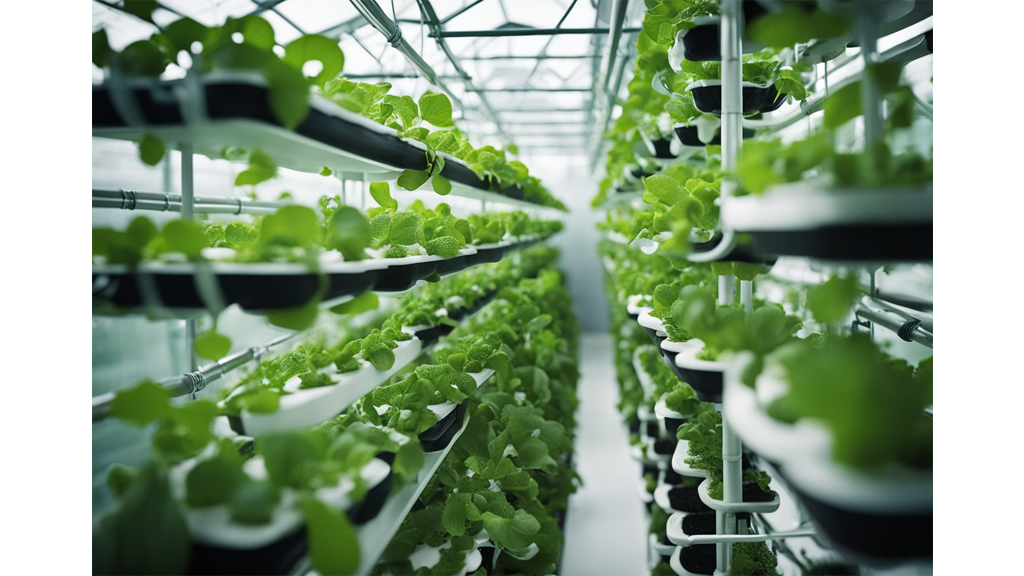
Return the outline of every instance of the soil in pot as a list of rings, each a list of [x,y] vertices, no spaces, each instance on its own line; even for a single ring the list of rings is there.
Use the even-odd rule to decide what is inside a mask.
[[[701,501],[696,487],[673,487],[668,493],[669,503],[672,509],[685,512],[704,512],[710,509]]]
[[[683,476],[677,473],[670,467],[665,471],[664,480],[665,483],[671,485],[676,485],[680,484],[684,481]]]
[[[713,575],[716,567],[716,546],[713,544],[703,544],[694,546],[682,547],[680,554],[680,564],[688,571],[696,574]]]
[[[660,430],[657,422],[650,422],[646,424],[646,432],[649,437],[656,438],[660,435]]]
[[[716,534],[716,515],[713,511],[707,513],[689,514],[683,518],[682,528],[684,533],[691,536],[696,535]]]
[[[671,438],[666,439],[659,439],[654,442],[654,450],[656,454],[671,456],[674,452],[678,443],[677,439]]]
[[[213,575],[288,574],[306,553],[308,548],[308,542],[305,528],[300,528],[290,535],[275,542],[259,548],[242,550],[193,543],[191,547],[188,573],[196,575]]]

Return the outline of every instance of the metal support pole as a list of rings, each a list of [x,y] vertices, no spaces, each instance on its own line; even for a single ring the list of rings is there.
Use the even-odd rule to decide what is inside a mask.
[[[749,280],[741,280],[740,285],[740,302],[747,314],[751,314],[753,311],[753,282]]]
[[[870,72],[870,67],[879,61],[877,46],[878,19],[875,6],[866,6],[859,12],[856,23],[860,42],[865,73],[862,78],[861,88],[864,116],[865,149],[870,149],[872,145],[882,140],[884,133],[884,129],[881,108],[882,104],[881,95],[875,80]]]
[[[455,31],[448,30],[432,31],[429,36],[433,38],[463,38],[486,37],[508,37],[531,36],[576,35],[601,35],[609,33],[611,28],[593,28],[512,28],[488,30],[477,30]],[[621,29],[625,32],[640,32],[643,28],[635,27]]]
[[[193,147],[192,142],[184,142],[179,145],[181,160],[181,219],[190,221],[194,219],[194,180]],[[191,371],[197,370],[199,366],[199,360],[194,345],[198,330],[198,319],[193,317],[186,320],[185,325],[186,354],[189,359],[189,366]]]

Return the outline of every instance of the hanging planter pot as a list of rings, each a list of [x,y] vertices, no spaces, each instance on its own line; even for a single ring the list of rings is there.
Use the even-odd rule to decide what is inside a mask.
[[[655,490],[653,496],[659,507],[669,514],[682,512],[691,513],[709,512],[712,510],[702,501],[698,491],[698,487],[675,486],[667,484],[659,484]]]
[[[666,435],[671,438],[675,439],[679,427],[686,422],[690,415],[680,413],[671,409],[665,404],[665,398],[669,395],[665,393],[656,404],[654,409],[655,413],[661,422]],[[665,343],[670,342],[666,339]]]
[[[704,349],[704,343],[694,338],[695,345],[688,348],[676,355],[674,364],[678,369],[683,380],[690,384],[701,401],[718,403],[722,401],[723,374],[727,364],[721,361],[711,361],[699,359],[698,354]]]
[[[785,467],[787,461],[809,455],[821,456],[829,453],[830,438],[827,432],[821,427],[805,421],[790,424],[778,421],[768,415],[765,408],[772,400],[785,393],[788,387],[777,372],[775,365],[769,365],[758,377],[755,390],[742,383],[739,376],[754,357],[750,352],[742,352],[729,364],[725,374],[725,388],[723,398],[723,416],[744,445],[777,468]]]
[[[674,70],[679,71],[679,64],[683,59],[695,62],[702,61],[721,61],[720,40],[720,16],[701,16],[693,19],[694,26],[689,29],[682,29],[677,32],[675,42],[669,52],[670,64]],[[752,1],[741,2],[743,21],[748,25],[759,17],[767,12],[758,2]],[[766,47],[745,37],[742,44],[743,54],[752,54]]]
[[[777,110],[785,102],[786,98],[781,96],[773,84],[762,86],[748,82],[742,82],[743,114],[765,113]],[[686,90],[691,92],[697,109],[703,112],[721,116],[722,106],[722,82],[718,80],[700,80],[689,85]]]
[[[678,145],[670,138],[659,137],[655,139],[646,134],[643,130],[639,131],[642,140],[650,155],[657,159],[668,160],[675,159],[679,156]]]
[[[667,334],[663,329],[662,320],[651,316],[649,312],[638,315],[638,322],[644,329],[650,337],[652,341],[659,351],[661,350],[661,342],[667,339]]]
[[[672,570],[679,576],[705,575],[709,576],[715,574],[716,564],[716,546],[712,544],[703,544],[687,547],[678,547],[672,557],[670,563]]]
[[[723,226],[749,235],[756,251],[779,255],[810,257],[830,260],[880,262],[908,262],[931,261],[933,252],[932,186],[841,189],[829,189],[813,183],[801,182],[773,187],[761,195],[726,198],[721,213]]]
[[[721,135],[720,130],[716,130],[711,138],[707,141],[702,140],[697,127],[679,124],[674,127],[674,132],[678,140],[683,146],[694,147],[703,147],[707,145],[721,145]],[[748,139],[754,137],[755,133],[753,129],[743,128],[742,133],[743,139]]]
[[[671,460],[671,467],[677,473],[683,476],[695,478],[706,478],[707,474],[704,470],[693,468],[685,461],[689,456],[689,442],[686,440],[678,440],[677,445]]]
[[[674,544],[681,546],[690,546],[689,536],[716,534],[716,514],[712,512],[703,512],[701,513],[673,513],[666,524],[666,533],[669,540]]]
[[[777,256],[756,250],[750,238],[746,235],[739,234],[735,236],[736,240],[728,250],[723,250],[723,253],[714,259],[718,261],[733,261],[764,264],[770,267],[774,265],[777,260]],[[726,238],[721,232],[717,232],[709,241],[691,241],[691,248],[693,256],[702,255],[717,249]]]
[[[705,480],[698,486],[697,491],[702,502],[708,507],[716,511],[735,514],[740,513],[768,513],[776,511],[780,504],[780,499],[777,493],[763,492],[756,483],[744,484],[742,488],[742,502],[726,503],[712,497],[708,492],[709,481]]]
[[[866,563],[884,564],[904,560],[930,558],[933,553],[932,529],[933,525],[933,478],[931,470],[925,471],[894,465],[868,472],[859,471],[834,462],[829,456],[805,458],[787,462],[780,474],[814,520],[823,535],[847,557]]]

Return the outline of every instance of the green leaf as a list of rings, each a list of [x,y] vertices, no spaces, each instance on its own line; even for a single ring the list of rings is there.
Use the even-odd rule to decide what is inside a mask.
[[[293,129],[301,124],[309,114],[309,88],[305,78],[301,71],[279,60],[271,59],[263,66],[262,72],[269,85],[268,102],[277,119],[285,128]]]
[[[451,103],[447,96],[443,94],[435,94],[429,92],[420,97],[419,104],[420,114],[423,120],[439,127],[444,127],[452,124],[452,108]]]
[[[141,40],[128,45],[122,52],[111,59],[113,64],[117,66],[125,75],[131,77],[135,76],[158,77],[165,69],[168,61],[163,53],[155,43],[145,40]]]
[[[370,244],[372,240],[372,232],[369,221],[360,211],[350,206],[342,206],[335,211],[331,218],[328,245],[342,253],[346,260],[359,260],[365,257],[365,250]]]
[[[678,180],[670,176],[660,174],[656,174],[644,179],[644,185],[645,189],[652,194],[661,202],[671,207],[685,201],[686,195]]]
[[[443,236],[429,241],[423,246],[429,255],[437,255],[446,258],[453,258],[459,254],[460,246],[458,240],[451,236]]]
[[[170,410],[170,394],[167,389],[150,380],[144,380],[134,387],[129,389],[118,391],[115,395],[109,411],[112,416],[138,426],[143,426],[166,416]]]
[[[318,294],[303,306],[289,309],[275,310],[266,312],[267,320],[273,325],[292,330],[304,330],[312,325],[315,321],[319,312],[320,295]]]
[[[523,510],[516,510],[512,518],[507,519],[490,512],[483,512],[482,517],[484,527],[492,539],[500,548],[510,550],[523,550],[535,541],[531,536],[540,530],[540,523],[532,516]]]
[[[201,252],[203,248],[209,247],[209,242],[203,230],[202,226],[194,222],[183,220],[172,220],[165,225],[162,234],[165,240],[168,251],[184,253],[190,259],[197,259],[201,257]]]
[[[184,51],[192,53],[192,45],[196,42],[205,43],[209,35],[210,31],[206,26],[188,17],[183,17],[167,25],[164,29],[164,34],[176,52]]]
[[[265,246],[310,247],[315,244],[319,236],[319,219],[315,210],[308,207],[296,205],[282,207],[272,214],[265,216],[260,223],[259,238],[260,243]]]
[[[252,46],[269,51],[275,44],[275,39],[274,30],[271,24],[259,16],[253,15],[249,15],[242,18],[225,24],[225,29],[231,32],[237,31],[242,34],[244,44],[252,45]]]
[[[419,112],[416,102],[409,96],[400,96],[386,95],[383,99],[384,103],[393,107],[400,121],[402,128],[409,129],[416,125]]]
[[[197,335],[193,343],[193,347],[199,357],[213,360],[217,360],[227,355],[230,350],[232,341],[229,337],[217,332],[213,327]]]
[[[248,159],[249,168],[238,174],[235,180],[235,186],[250,185],[255,185],[276,177],[278,168],[275,161],[267,154],[259,150],[253,150]]]
[[[152,13],[161,5],[155,0],[124,0],[123,5],[124,11],[148,22],[153,23]]]
[[[553,317],[549,314],[544,314],[531,319],[526,327],[526,332],[535,332],[546,327],[551,324]]]
[[[418,239],[418,234],[422,225],[420,216],[414,212],[399,212],[392,217],[390,225],[390,240],[392,245],[400,245],[405,246],[417,243]]]
[[[112,552],[110,573],[133,574],[185,573],[188,567],[190,551],[190,540],[187,525],[172,495],[166,474],[154,462],[150,462],[140,472],[137,478],[130,486],[112,520],[104,525],[98,537],[111,543]]]
[[[407,169],[402,172],[397,180],[397,185],[406,190],[415,190],[422,186],[430,177],[429,172],[418,170]]]
[[[280,404],[280,396],[271,390],[262,388],[251,393],[244,394],[241,404],[241,408],[255,414],[270,414],[278,411]]]
[[[313,568],[321,574],[330,575],[341,575],[354,574],[358,568],[360,560],[360,549],[357,535],[353,527],[345,515],[332,510],[315,498],[309,497],[302,502],[302,509],[305,517],[308,536],[309,558]]]
[[[246,482],[236,489],[230,499],[231,519],[241,524],[256,525],[266,524],[270,522],[279,500],[279,494],[276,488],[271,482],[265,481]]]
[[[138,472],[119,463],[115,463],[109,469],[107,475],[107,484],[110,489],[116,496],[124,496],[132,484],[138,476]]]
[[[860,294],[859,283],[855,276],[834,276],[821,285],[807,287],[807,305],[815,319],[820,322],[830,322],[842,320],[847,316]]]
[[[190,506],[199,508],[211,506],[228,502],[239,487],[249,479],[242,470],[243,461],[238,451],[230,440],[221,440],[217,456],[198,462],[189,472],[186,477],[186,500]]]
[[[394,352],[388,346],[379,346],[365,352],[366,358],[377,370],[384,371],[389,370],[394,366],[396,359]]]
[[[343,315],[354,315],[377,309],[379,305],[379,300],[377,294],[373,292],[364,292],[351,300],[330,308],[330,312]]]
[[[156,166],[160,161],[164,159],[164,155],[167,154],[167,148],[164,144],[163,140],[150,134],[144,134],[138,144],[138,157],[145,163],[151,166]]]
[[[846,33],[852,28],[852,22],[844,17],[824,11],[816,7],[810,13],[802,6],[791,4],[780,12],[770,12],[759,17],[751,22],[748,31],[750,38],[767,46],[779,48],[791,47],[798,43],[805,43],[813,39],[829,39]]]
[[[395,211],[399,208],[397,201],[393,199],[390,193],[390,185],[386,182],[374,182],[369,185],[369,192],[371,196],[378,204],[378,205],[391,211]]]
[[[442,176],[438,173],[432,177],[432,186],[435,192],[440,195],[446,195],[450,193],[452,189],[451,182],[446,177]]]
[[[104,68],[108,63],[113,52],[109,44],[109,40],[105,30],[101,29],[92,34],[92,62],[100,68]]]
[[[859,81],[848,85],[830,94],[829,98],[825,101],[823,123],[828,128],[836,128],[855,118],[863,113],[861,83]]]
[[[316,34],[307,34],[293,41],[286,46],[283,60],[301,71],[306,63],[312,61],[319,61],[322,65],[321,71],[311,79],[316,84],[322,87],[342,71],[344,63],[344,55],[339,45],[327,37]]]

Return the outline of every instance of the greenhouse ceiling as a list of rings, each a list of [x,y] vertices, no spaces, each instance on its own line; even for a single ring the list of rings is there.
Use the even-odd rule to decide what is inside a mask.
[[[595,149],[612,117],[613,95],[624,93],[631,67],[625,65],[634,49],[636,28],[642,17],[643,2],[600,0],[162,0],[152,19],[158,28],[186,15],[206,25],[218,25],[228,18],[258,13],[273,26],[277,43],[284,45],[303,34],[318,33],[337,40],[346,56],[344,74],[353,79],[391,82],[396,93],[415,94],[431,88],[424,75],[434,75],[438,87],[456,100],[456,121],[475,143],[487,144],[515,143],[523,156],[557,154],[597,156]],[[125,12],[124,1],[93,0],[93,29],[106,28],[112,48],[119,49],[154,32],[154,25]],[[402,43],[426,64],[419,66],[388,42],[389,38],[356,9],[360,3],[400,26]],[[100,79],[100,71],[94,68],[94,78]]]

